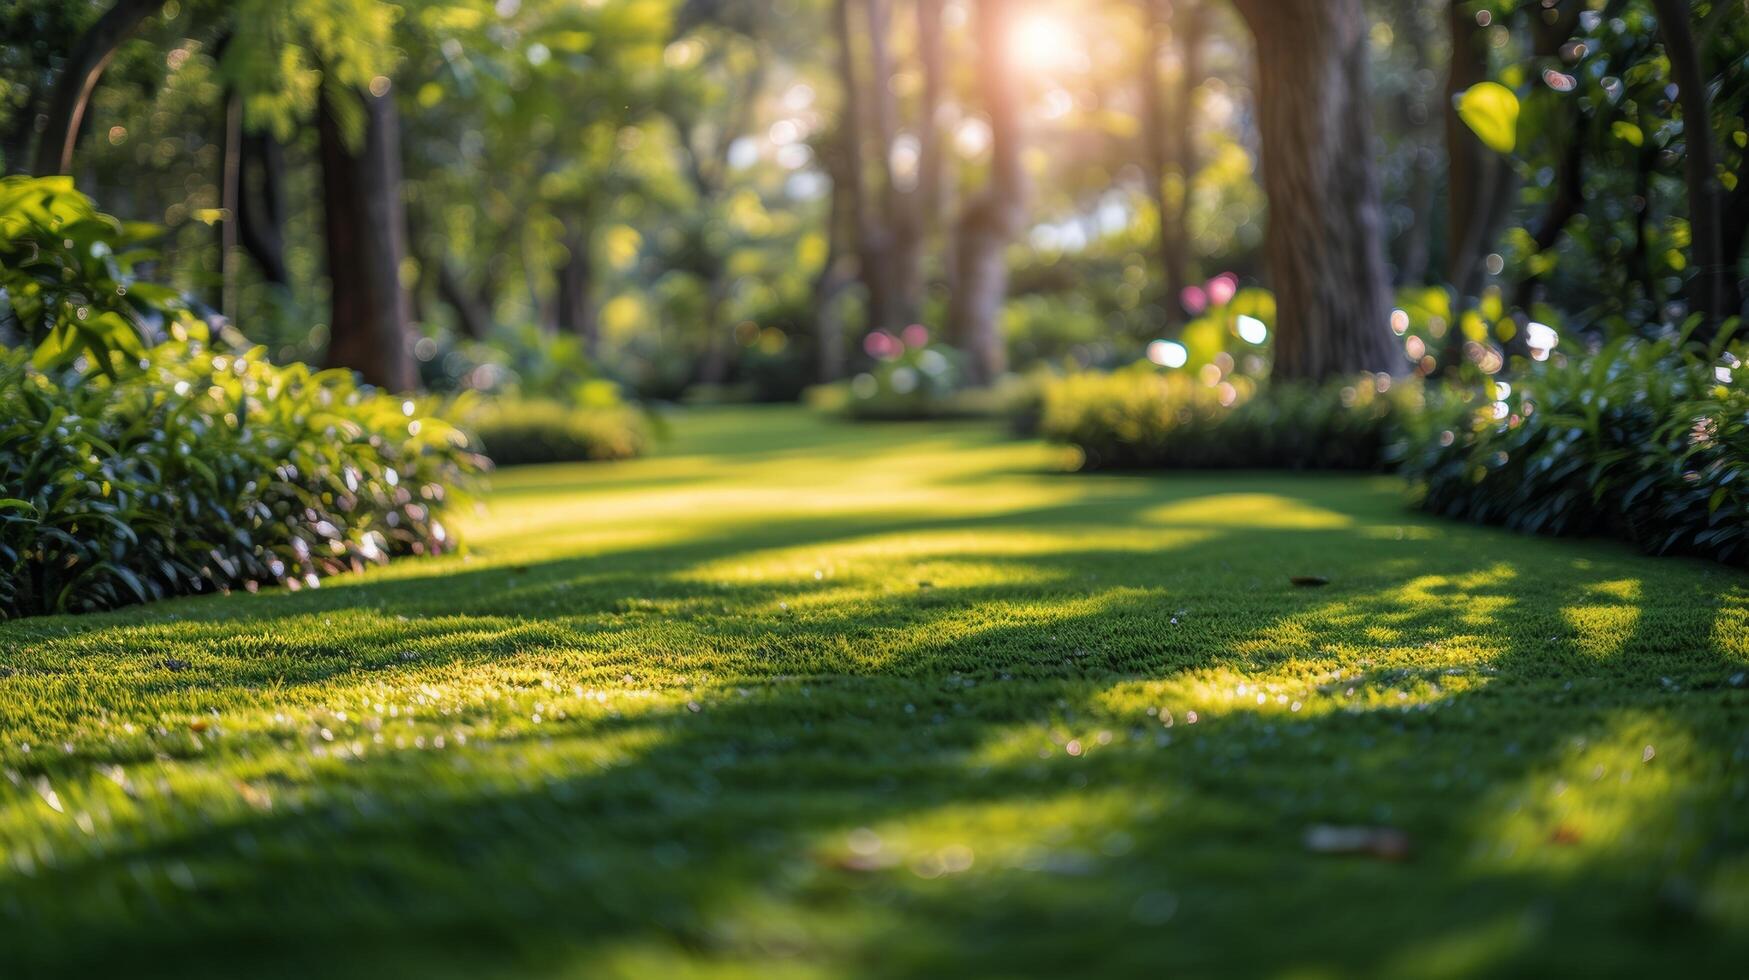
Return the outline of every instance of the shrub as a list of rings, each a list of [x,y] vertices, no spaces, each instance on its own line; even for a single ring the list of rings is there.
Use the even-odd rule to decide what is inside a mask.
[[[74,189],[71,177],[0,177],[0,342],[22,343],[32,349],[38,367],[62,367],[83,356],[93,368],[113,374],[118,356],[138,357],[167,321],[184,311],[178,294],[169,287],[136,279],[135,266],[157,256],[142,245],[162,232],[156,226],[123,222],[97,211],[90,200]]]
[[[454,500],[454,489],[481,465],[457,430],[409,402],[357,386],[348,372],[273,366],[259,349],[236,354],[213,350],[202,338],[186,336],[143,351],[140,363],[109,377],[35,368],[23,350],[0,352],[0,617],[97,610],[175,595],[276,583],[314,586],[319,576],[403,555],[443,552],[454,544],[439,516]]]
[[[1083,468],[1216,468],[1375,469],[1383,466],[1394,418],[1419,404],[1420,386],[1362,377],[1352,382],[1317,385],[1259,384],[1238,375],[1212,386],[1184,371],[1160,371],[1144,364],[1109,374],[1086,372],[1065,377],[1046,385],[1039,428],[1043,436],[1074,445],[1084,453]]]
[[[1741,564],[1749,555],[1749,488],[1749,396],[1730,384],[1738,356],[1721,348],[1699,356],[1674,337],[1656,341],[1618,340],[1594,354],[1533,364],[1512,384],[1493,383],[1481,391],[1450,391],[1431,401],[1428,412],[1407,426],[1399,457],[1423,507],[1438,514],[1546,534],[1605,534],[1623,537],[1650,551],[1694,553]]]
[[[617,401],[580,408],[549,399],[504,398],[483,402],[464,410],[459,416],[464,426],[476,436],[478,448],[498,466],[544,463],[617,460],[641,455],[651,435],[646,413],[635,407]]]

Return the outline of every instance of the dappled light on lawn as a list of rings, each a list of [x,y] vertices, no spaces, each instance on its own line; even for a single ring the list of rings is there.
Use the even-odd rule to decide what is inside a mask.
[[[67,964],[115,945],[257,968],[264,950],[291,972],[325,948],[447,976],[563,968],[843,973],[868,956],[920,973],[952,972],[971,958],[1002,972],[1141,969],[1159,940],[1183,969],[1387,971],[1431,960],[1506,971],[1722,963],[1744,924],[1740,850],[1718,836],[1749,791],[1740,771],[1749,594],[1735,574],[1598,545],[1539,541],[1405,514],[1394,484],[1369,477],[1069,477],[1048,452],[970,427],[847,428],[783,410],[682,417],[672,455],[618,465],[507,471],[470,525],[476,552],[342,578],[320,591],[177,601],[115,614],[6,624],[0,707],[0,913],[13,936],[0,961]],[[1243,922],[1278,922],[1277,943],[1245,944]],[[1341,835],[1404,850],[1313,847]],[[84,954],[50,939],[75,931],[91,938]],[[1311,590],[1288,581],[1311,570],[1329,583]]]

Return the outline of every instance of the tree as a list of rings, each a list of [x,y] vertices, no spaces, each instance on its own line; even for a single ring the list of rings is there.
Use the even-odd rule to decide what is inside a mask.
[[[948,330],[952,342],[968,354],[970,381],[980,384],[988,383],[1006,369],[1006,353],[1000,329],[1000,316],[1007,298],[1009,278],[1005,250],[1024,225],[1026,213],[1026,183],[1020,156],[1019,96],[1008,44],[1011,6],[1008,0],[979,0],[974,21],[979,53],[979,88],[990,127],[990,172],[983,190],[965,204],[956,231],[954,290],[950,302]]]
[[[1728,278],[1734,279],[1734,271],[1726,269],[1722,222],[1724,200],[1718,178],[1717,152],[1713,137],[1711,107],[1707,92],[1707,78],[1691,17],[1689,0],[1653,0],[1665,49],[1677,87],[1685,145],[1684,162],[1694,273],[1687,286],[1691,312],[1698,313],[1709,336],[1722,317],[1737,313],[1727,285]]]
[[[1182,326],[1185,311],[1178,297],[1189,283],[1190,240],[1187,229],[1191,186],[1197,170],[1196,146],[1191,132],[1195,95],[1203,80],[1202,53],[1208,26],[1207,8],[1198,1],[1175,7],[1166,0],[1144,0],[1147,36],[1143,51],[1142,95],[1149,191],[1159,222],[1157,241],[1163,297],[1161,303],[1172,326]],[[1171,37],[1178,48],[1180,73],[1177,97],[1168,99],[1160,62]],[[1167,194],[1168,179],[1175,179],[1179,189],[1175,197]]]
[[[38,142],[34,171],[39,176],[71,173],[73,153],[87,105],[105,70],[119,48],[137,29],[144,20],[156,13],[164,6],[165,0],[118,0],[81,35],[69,54],[67,62],[49,95],[44,128]]]
[[[858,273],[866,294],[867,325],[871,329],[891,329],[900,325],[893,306],[896,295],[892,258],[892,235],[886,223],[891,211],[877,211],[871,199],[870,175],[865,156],[866,135],[871,128],[870,117],[869,94],[885,86],[873,80],[864,88],[854,45],[855,32],[851,0],[835,0],[833,10],[838,46],[836,63],[843,100],[838,128],[843,150],[839,175],[845,187],[843,193],[849,201],[850,224],[854,228]],[[879,59],[871,67],[871,76],[878,79]],[[879,144],[883,154],[889,145],[884,138]]]
[[[1389,327],[1390,301],[1377,178],[1371,156],[1372,139],[1368,93],[1368,20],[1361,0],[1235,0],[1255,39],[1263,175],[1269,206],[1265,254],[1278,309],[1273,376],[1284,380],[1319,380],[1355,371],[1400,372],[1407,365]]]
[[[400,277],[407,254],[406,214],[402,200],[398,117],[385,78],[370,92],[331,92],[324,86],[317,110],[319,152],[323,181],[323,211],[331,300],[330,339],[327,364],[357,370],[366,382],[394,390],[411,390],[417,379],[411,352],[412,332],[411,298]],[[346,116],[363,110],[362,139],[348,139]]]
[[[892,163],[901,137],[900,111],[893,85],[895,71],[890,39],[893,27],[892,11],[886,0],[861,0],[862,31],[856,30],[852,0],[834,0],[833,22],[838,44],[836,68],[843,93],[843,108],[839,128],[850,158],[842,161],[842,176],[856,189],[851,210],[859,260],[859,276],[867,292],[868,327],[892,332],[922,318],[925,287],[925,253],[942,203],[944,170],[938,117],[946,83],[941,0],[915,0],[915,55],[923,80],[915,108],[916,172],[908,186]],[[862,60],[854,39],[865,38]]]

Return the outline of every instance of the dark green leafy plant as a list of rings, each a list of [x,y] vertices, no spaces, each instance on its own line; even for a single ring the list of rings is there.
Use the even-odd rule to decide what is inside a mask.
[[[1481,391],[1440,393],[1422,417],[1405,420],[1404,439],[1397,453],[1423,507],[1443,515],[1545,534],[1596,534],[1622,537],[1653,553],[1693,553],[1739,564],[1749,557],[1749,499],[1742,482],[1749,474],[1749,397],[1734,385],[1740,354],[1719,341],[1704,352],[1685,346],[1683,336],[1649,341],[1622,338],[1589,355],[1533,364],[1512,385],[1496,383]]]
[[[166,324],[189,315],[174,289],[137,278],[136,267],[158,256],[144,245],[162,233],[156,225],[123,222],[102,213],[64,177],[36,178],[0,177],[0,340],[9,332],[34,351],[34,364],[43,369],[65,366],[84,356],[92,367],[113,375],[120,361],[141,357],[148,343],[164,335]]]
[[[439,518],[480,464],[460,432],[419,405],[357,386],[348,372],[273,366],[259,349],[238,354],[216,351],[198,337],[146,349],[141,364],[111,376],[40,370],[20,351],[0,353],[0,616],[98,610],[180,594],[279,584],[314,587],[318,577],[403,555],[442,553],[455,544]]]

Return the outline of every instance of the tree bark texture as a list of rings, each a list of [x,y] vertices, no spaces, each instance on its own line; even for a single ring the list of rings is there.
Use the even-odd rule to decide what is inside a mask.
[[[318,108],[318,138],[324,185],[324,224],[331,292],[330,341],[327,364],[356,370],[367,383],[398,391],[414,388],[416,372],[411,352],[411,298],[401,282],[401,268],[407,254],[406,214],[401,192],[398,122],[391,96],[360,93],[365,120],[363,139],[356,149],[350,147],[325,93]]]
[[[1264,185],[1269,203],[1265,253],[1278,307],[1273,377],[1285,380],[1319,380],[1361,371],[1401,373],[1408,365],[1389,326],[1390,296],[1383,246],[1382,210],[1373,162],[1368,87],[1368,20],[1361,0],[1236,0],[1256,40]]]

